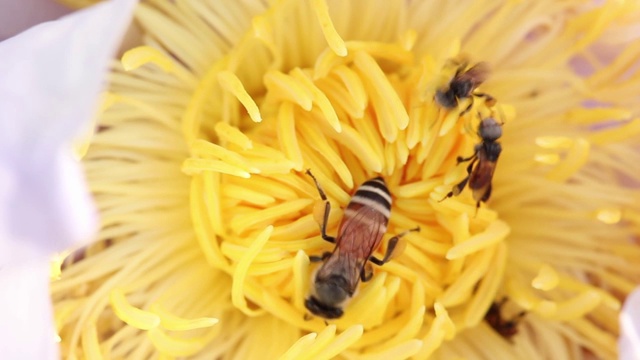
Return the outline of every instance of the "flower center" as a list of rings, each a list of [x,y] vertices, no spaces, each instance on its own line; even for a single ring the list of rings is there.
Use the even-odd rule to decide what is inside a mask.
[[[310,277],[317,264],[310,264],[308,256],[333,250],[333,245],[321,239],[319,229],[323,204],[311,179],[303,171],[310,168],[333,205],[326,232],[336,236],[343,212],[357,186],[374,176],[383,175],[394,199],[389,226],[381,247],[373,254],[382,259],[389,237],[420,225],[421,232],[406,235],[404,252],[388,263],[376,269],[372,281],[365,283],[335,323],[339,329],[360,323],[366,329],[414,318],[430,317],[443,331],[433,331],[433,342],[438,343],[455,332],[444,307],[461,315],[465,326],[477,326],[495,297],[505,268],[506,250],[503,242],[510,229],[485,205],[478,210],[469,190],[446,199],[451,188],[467,176],[467,165],[457,164],[456,157],[469,157],[480,138],[475,134],[481,117],[492,111],[479,100],[461,116],[472,99],[462,98],[457,107],[445,108],[434,99],[436,89],[447,87],[457,68],[450,61],[458,52],[427,54],[417,60],[411,49],[415,33],[409,32],[395,43],[345,41],[346,56],[340,56],[330,47],[320,52],[312,66],[265,70],[260,77],[264,81],[250,88],[240,79],[242,68],[231,72],[225,65],[236,61],[232,56],[213,66],[199,87],[214,95],[221,121],[210,125],[204,101],[191,106],[185,134],[190,143],[191,157],[184,162],[183,171],[193,176],[191,206],[197,238],[210,264],[233,275],[232,302],[247,315],[257,315],[264,309],[290,323],[310,331],[324,328],[323,320],[304,321],[304,301],[311,288]],[[381,336],[392,337],[396,327],[380,327]],[[275,44],[265,42],[273,57],[279,59]],[[510,109],[502,104],[496,107],[503,116]],[[239,46],[238,54],[254,53]],[[435,303],[443,311],[430,312]]]

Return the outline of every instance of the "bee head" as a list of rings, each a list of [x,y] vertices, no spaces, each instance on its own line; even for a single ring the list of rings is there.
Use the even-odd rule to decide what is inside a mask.
[[[333,275],[323,280],[316,279],[315,286],[315,298],[321,303],[333,307],[338,306],[348,299],[351,295],[348,291],[348,286],[347,281],[343,276],[337,275]]]
[[[497,122],[493,117],[483,118],[480,124],[478,131],[478,135],[485,141],[490,142],[496,141],[498,139],[502,136],[502,129],[501,124]]]
[[[311,296],[305,300],[305,307],[313,314],[328,319],[333,319],[340,318],[343,314],[343,310],[338,307],[327,306],[319,301],[315,296]]]
[[[457,106],[457,102],[456,95],[452,89],[451,89],[444,91],[440,89],[436,91],[435,95],[435,99],[437,103],[446,108],[452,108],[456,106]]]

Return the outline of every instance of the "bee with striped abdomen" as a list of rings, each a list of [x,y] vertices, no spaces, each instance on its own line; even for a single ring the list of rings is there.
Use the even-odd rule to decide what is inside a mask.
[[[315,256],[309,257],[313,261],[324,261],[313,277],[312,294],[305,300],[305,307],[313,314],[328,319],[340,318],[343,314],[343,308],[348,300],[354,295],[360,280],[365,282],[371,279],[373,272],[369,260],[377,265],[384,265],[392,256],[400,238],[411,231],[418,231],[419,228],[408,230],[390,239],[388,243],[387,251],[381,260],[371,255],[378,248],[386,231],[390,215],[392,199],[385,182],[380,176],[364,182],[356,191],[346,208],[336,238],[326,234],[326,228],[330,212],[330,203],[315,177],[307,169],[307,174],[313,179],[320,195],[325,204],[321,233],[323,239],[335,244],[334,252],[325,252],[321,257]]]

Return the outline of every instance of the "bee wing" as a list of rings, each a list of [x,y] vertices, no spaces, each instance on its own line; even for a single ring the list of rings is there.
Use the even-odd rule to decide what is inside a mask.
[[[478,86],[484,82],[487,78],[489,73],[489,68],[487,64],[483,62],[480,62],[470,68],[459,76],[459,80],[469,80],[474,84],[474,88]]]
[[[485,160],[481,160],[474,169],[469,180],[469,188],[473,190],[473,196],[476,201],[484,201],[485,195],[490,189],[492,180],[496,165],[496,162],[493,162]]]
[[[338,255],[340,260],[348,267],[348,271],[354,271],[349,278],[352,283],[354,290],[357,285],[360,278],[360,273],[371,255],[379,245],[386,230],[387,220],[385,216],[376,210],[369,207],[361,207],[351,216],[347,217],[341,227],[339,237],[337,241]]]

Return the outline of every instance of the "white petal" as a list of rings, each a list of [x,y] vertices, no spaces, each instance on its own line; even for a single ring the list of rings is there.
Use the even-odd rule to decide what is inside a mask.
[[[624,360],[640,360],[640,288],[636,288],[626,299],[620,316],[621,336],[618,343],[619,353],[619,359]]]
[[[136,0],[114,0],[68,16],[58,21],[42,24],[0,44],[0,359],[58,359],[48,286],[50,269],[48,259],[51,254],[90,238],[97,221],[94,207],[91,203],[79,164],[71,156],[71,142],[92,119],[105,78],[107,66],[129,23]]]
[[[88,196],[80,168],[70,157],[71,143],[93,117],[99,95],[103,88],[107,67],[131,19],[135,0],[114,0],[67,16],[57,21],[41,24],[15,37],[0,43],[0,137],[0,267],[27,262],[36,254],[43,256],[68,248],[90,238],[96,226],[96,212]]]
[[[36,24],[46,21],[56,19],[65,14],[70,13],[70,9],[55,1],[47,0],[22,0],[18,1],[12,0],[0,0],[0,25],[0,40],[8,38]]]
[[[0,269],[0,313],[1,317],[0,326],[0,358],[5,359],[58,359],[58,349],[55,340],[56,335],[52,320],[48,281],[49,277],[49,268],[46,263],[32,265],[20,266],[9,269]]]

